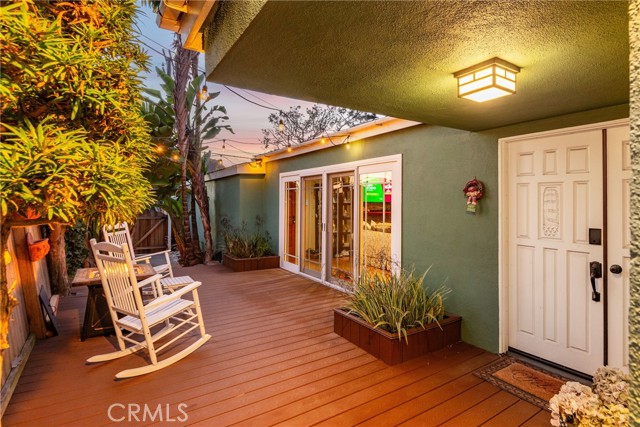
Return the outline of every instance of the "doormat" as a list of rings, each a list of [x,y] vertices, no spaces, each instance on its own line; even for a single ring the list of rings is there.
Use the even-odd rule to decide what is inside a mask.
[[[474,371],[474,375],[516,396],[545,410],[549,410],[549,399],[559,392],[561,387],[568,379],[562,377],[543,370],[527,363],[508,356],[502,358],[491,364]]]

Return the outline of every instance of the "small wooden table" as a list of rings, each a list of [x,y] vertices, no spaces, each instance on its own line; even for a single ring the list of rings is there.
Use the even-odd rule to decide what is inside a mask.
[[[81,342],[91,337],[110,335],[114,333],[113,325],[110,315],[98,269],[96,268],[83,268],[77,270],[72,282],[72,286],[88,286],[88,295],[83,324],[81,332]],[[135,265],[136,277],[139,281],[155,275],[155,271],[152,265],[146,263]]]

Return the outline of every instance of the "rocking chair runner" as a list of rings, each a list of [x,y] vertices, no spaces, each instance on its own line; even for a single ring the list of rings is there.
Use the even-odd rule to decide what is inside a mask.
[[[122,357],[146,348],[152,364],[146,366],[125,370],[116,374],[116,378],[121,379],[153,372],[175,363],[190,354],[212,337],[205,332],[197,290],[201,283],[197,281],[182,287],[171,294],[162,295],[159,274],[139,282],[136,278],[132,259],[126,244],[120,246],[105,242],[98,243],[92,238],[91,245],[97,264],[120,350],[115,352],[94,356],[88,359],[87,363],[102,362]],[[183,350],[161,361],[156,354],[197,328],[201,337]],[[153,285],[160,296],[144,304],[140,288],[147,285]],[[174,333],[174,338],[163,340],[159,346],[156,342]],[[188,293],[192,293],[193,301],[181,298]],[[127,348],[127,343],[133,344]]]
[[[173,277],[173,272],[169,255],[170,250],[136,256],[134,252],[133,244],[128,225],[126,222],[125,222],[114,225],[107,225],[103,226],[103,235],[106,242],[112,243],[118,245],[126,244],[128,248],[134,263],[139,263],[143,262],[150,263],[150,259],[154,256],[160,255],[164,255],[165,259],[165,263],[153,267],[156,273],[160,274],[164,277]]]

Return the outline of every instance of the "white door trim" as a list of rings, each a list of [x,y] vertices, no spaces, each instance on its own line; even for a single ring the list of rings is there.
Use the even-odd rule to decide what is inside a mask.
[[[508,170],[508,161],[507,148],[509,143],[523,140],[527,140],[578,133],[598,129],[603,129],[630,124],[627,118],[572,127],[509,137],[499,139],[498,165],[499,189],[499,223],[498,233],[499,249],[499,268],[498,272],[499,290],[499,353],[507,352],[509,344],[509,304],[508,271],[509,262],[508,239],[509,235],[507,214]]]

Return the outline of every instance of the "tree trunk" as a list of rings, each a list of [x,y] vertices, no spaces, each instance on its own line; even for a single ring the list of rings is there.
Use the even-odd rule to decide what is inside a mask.
[[[186,88],[189,77],[189,69],[191,61],[191,54],[196,52],[188,51],[182,47],[180,35],[176,35],[174,44],[176,51],[174,69],[174,88],[173,93],[176,130],[179,150],[181,155],[181,185],[180,194],[182,206],[183,237],[185,245],[185,252],[181,264],[185,266],[191,266],[197,263],[193,249],[187,199],[187,162],[189,151],[189,144],[187,132],[188,120],[188,107],[186,104]]]
[[[203,261],[205,264],[213,260],[213,239],[211,233],[211,227],[209,213],[209,203],[204,180],[204,172],[202,168],[202,144],[200,130],[202,127],[202,114],[197,114],[194,118],[194,127],[195,131],[192,138],[193,148],[193,153],[192,166],[193,170],[192,177],[192,196],[195,200],[198,206],[203,230],[203,235],[205,243],[205,251]],[[195,78],[198,74],[198,57],[194,55],[191,65],[192,78]],[[198,110],[201,105],[201,101],[198,95],[195,100],[195,106]],[[207,85],[205,80],[204,85]]]
[[[200,247],[196,210],[196,201],[192,190],[191,195],[191,208],[190,215],[191,223],[192,241],[193,251],[196,258],[201,262],[202,260],[202,255]],[[193,176],[191,180],[192,188],[193,186]]]
[[[213,243],[209,213],[209,201],[204,180],[204,177],[201,171],[198,173],[194,173],[192,179],[192,191],[199,208],[205,243],[205,247],[204,262],[205,264],[213,259]]]
[[[58,223],[51,224],[51,233],[49,237],[50,250],[48,259],[49,265],[49,272],[51,281],[52,293],[57,293],[61,295],[66,295],[69,289],[67,265],[66,260],[65,237],[66,226]]]

